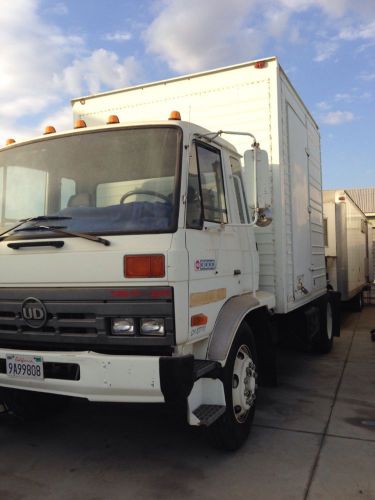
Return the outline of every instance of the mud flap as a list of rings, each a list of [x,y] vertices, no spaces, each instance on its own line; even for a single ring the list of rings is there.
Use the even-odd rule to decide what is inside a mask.
[[[341,292],[333,291],[329,290],[327,296],[328,294],[328,302],[330,303],[332,311],[333,329],[333,336],[340,337],[341,319],[341,301],[340,303],[341,296]]]

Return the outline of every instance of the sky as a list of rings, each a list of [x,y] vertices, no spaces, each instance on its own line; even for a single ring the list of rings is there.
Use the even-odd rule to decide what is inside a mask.
[[[375,186],[375,0],[131,0],[14,0],[10,2],[4,0],[0,14],[0,145],[10,136],[18,140],[40,134],[46,124],[53,124],[59,132],[72,127],[71,98],[214,68],[277,55],[283,68],[320,127],[322,147],[323,187],[327,189]]]

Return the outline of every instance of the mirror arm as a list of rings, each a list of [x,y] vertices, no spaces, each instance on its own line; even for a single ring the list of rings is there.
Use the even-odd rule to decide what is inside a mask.
[[[259,148],[259,144],[253,134],[246,132],[229,131],[219,130],[220,131],[203,134],[195,134],[198,138],[202,139],[203,138],[211,142],[215,140],[219,136],[225,134],[230,135],[234,135],[247,136],[252,138],[254,143],[250,144],[254,151],[254,166],[253,191],[255,203],[254,212],[252,219],[249,224],[251,226],[256,225],[259,217],[259,209],[257,187],[257,151]]]

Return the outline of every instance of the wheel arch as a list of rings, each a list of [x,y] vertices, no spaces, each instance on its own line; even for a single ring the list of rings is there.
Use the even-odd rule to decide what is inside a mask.
[[[207,354],[208,359],[225,363],[236,334],[241,324],[248,315],[255,309],[260,307],[259,300],[249,293],[230,298],[222,307],[217,317],[214,328],[210,336]]]
[[[208,348],[207,358],[213,360],[221,362],[225,364],[231,347],[238,331],[243,321],[250,327],[254,337],[256,346],[259,372],[261,383],[267,385],[276,385],[276,355],[270,318],[270,313],[267,306],[261,304],[258,299],[251,294],[245,294],[229,299],[223,306],[217,318],[214,329],[211,335]]]

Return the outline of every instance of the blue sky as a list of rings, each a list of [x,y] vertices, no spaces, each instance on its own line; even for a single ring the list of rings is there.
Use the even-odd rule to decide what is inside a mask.
[[[324,188],[358,187],[375,186],[375,0],[188,0],[135,1],[123,0],[11,0],[0,12],[0,143],[10,136],[19,139],[40,133],[45,124],[53,123],[60,130],[71,127],[70,99],[82,95],[175,76],[275,55],[319,124],[321,131]]]

